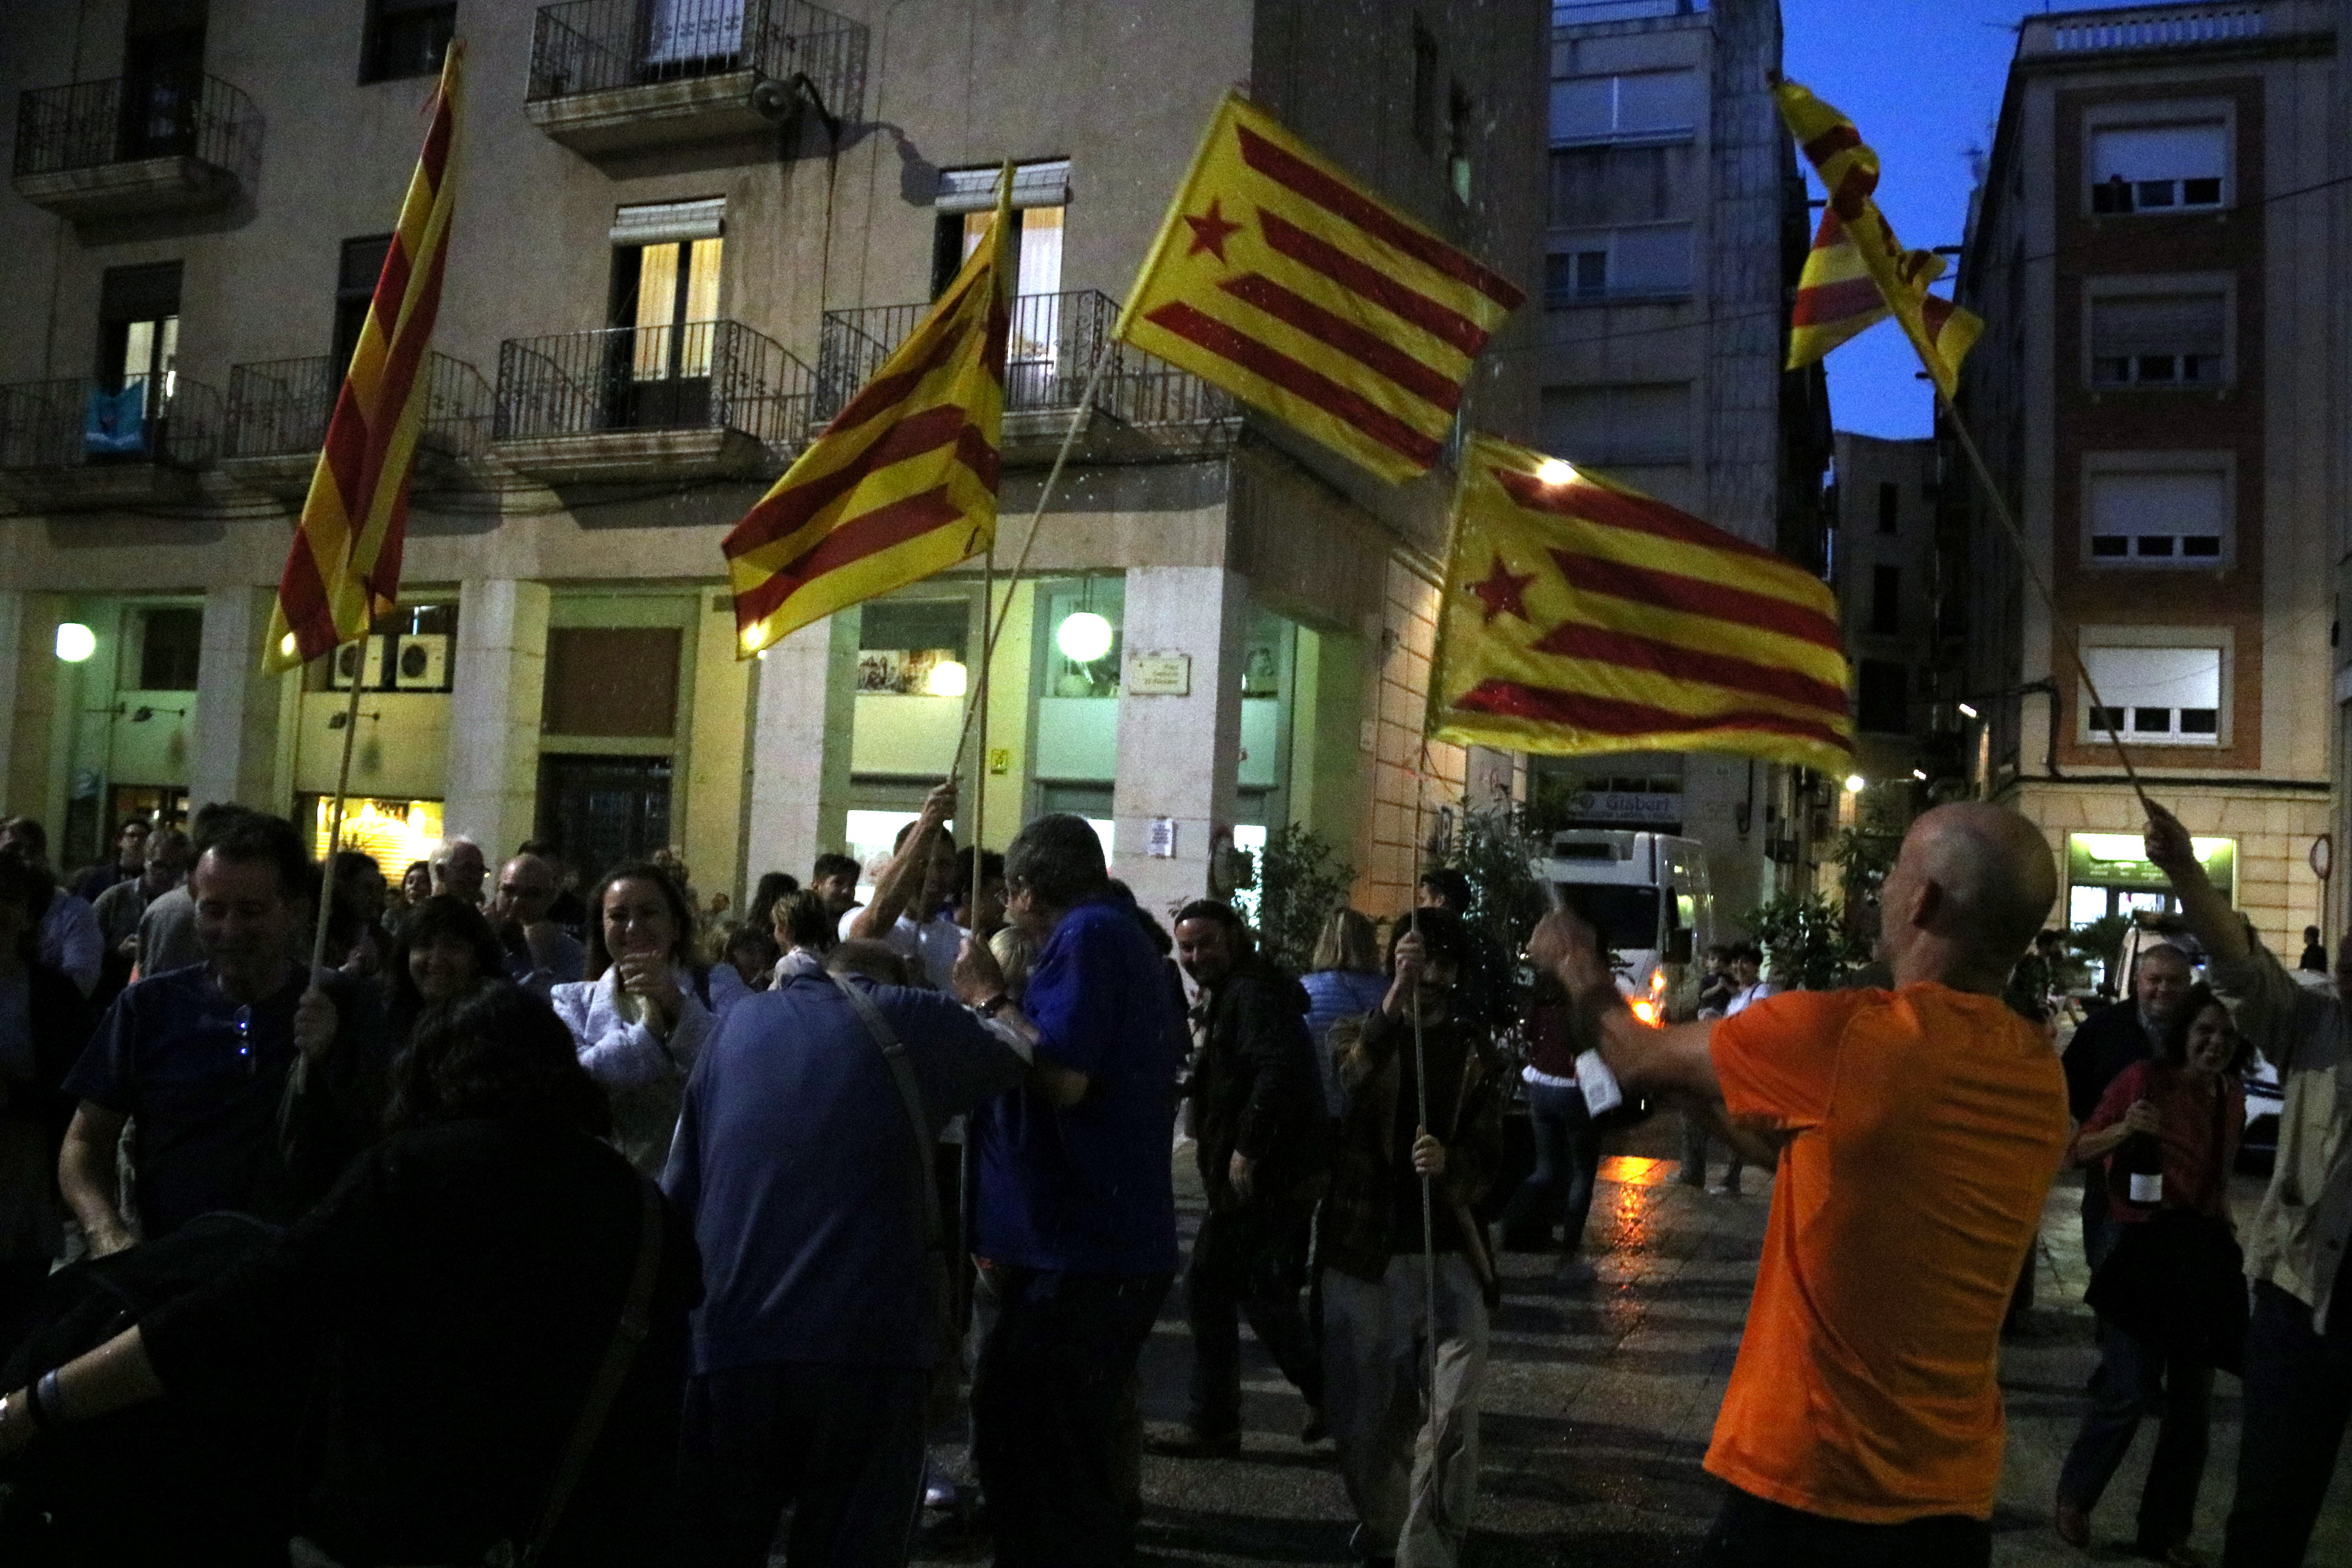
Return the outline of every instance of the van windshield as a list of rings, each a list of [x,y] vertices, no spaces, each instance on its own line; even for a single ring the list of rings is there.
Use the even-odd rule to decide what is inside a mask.
[[[1603,944],[1613,951],[1654,949],[1658,941],[1659,891],[1654,887],[1569,882],[1557,884],[1566,905],[1595,928]]]

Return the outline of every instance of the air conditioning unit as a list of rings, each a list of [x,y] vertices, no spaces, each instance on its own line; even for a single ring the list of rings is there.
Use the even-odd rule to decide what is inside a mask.
[[[447,685],[449,638],[446,634],[411,634],[398,637],[394,672],[394,689],[440,689]]]
[[[382,685],[386,639],[380,637],[370,637],[361,643],[341,645],[333,654],[331,673],[332,689],[349,690],[355,673],[362,672],[362,689],[380,689]]]

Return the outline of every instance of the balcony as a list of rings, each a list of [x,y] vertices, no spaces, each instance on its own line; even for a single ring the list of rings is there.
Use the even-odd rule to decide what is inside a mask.
[[[1113,356],[1082,424],[1081,440],[1090,456],[1148,456],[1213,442],[1235,429],[1240,412],[1231,396],[1190,374],[1112,338],[1119,305],[1097,290],[1018,296],[1014,301],[1007,353],[1003,450],[1009,459],[1050,453],[1059,446],[1079,405],[1098,353]],[[931,308],[924,303],[825,312],[821,341],[818,396],[823,417],[831,419],[876,373]]]
[[[19,97],[13,185],[27,200],[76,221],[127,217],[219,206],[235,200],[251,179],[257,158],[261,122],[246,93],[212,77],[172,70],[137,79],[111,79],[24,91]]]
[[[306,496],[343,376],[329,355],[238,364],[231,368],[221,467],[239,480],[293,500]],[[415,479],[425,483],[450,479],[457,464],[482,455],[487,447],[492,403],[490,384],[470,364],[432,351],[425,364],[427,403],[418,441]]]
[[[222,401],[216,390],[173,372],[159,377],[132,377],[121,391],[108,391],[89,376],[0,385],[0,490],[28,510],[69,511],[186,502],[195,498],[194,470],[216,456],[222,424]]]
[[[714,321],[667,326],[616,328],[509,341],[502,344],[495,399],[493,455],[507,465],[549,484],[666,481],[698,478],[742,478],[780,469],[806,438],[816,378],[808,367],[772,340],[733,321]]]
[[[800,0],[569,0],[537,12],[526,116],[553,140],[590,156],[746,135],[784,132],[787,142],[812,111],[837,142],[843,126],[861,116],[868,37],[865,26]]]

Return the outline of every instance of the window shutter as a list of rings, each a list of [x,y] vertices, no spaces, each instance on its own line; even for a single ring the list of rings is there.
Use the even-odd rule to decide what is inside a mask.
[[[1020,164],[1015,166],[1011,205],[1016,209],[1068,205],[1070,199],[1071,160],[1067,158]],[[989,211],[993,208],[1001,165],[940,172],[935,207],[943,214]]]
[[[2097,360],[2150,355],[2221,356],[2224,345],[2224,296],[2218,292],[2184,295],[2116,296],[2092,300],[2092,354]]]
[[[725,198],[716,197],[688,201],[618,207],[610,234],[611,243],[616,247],[635,247],[719,237],[722,232]]]
[[[2093,132],[2093,180],[2097,183],[2117,176],[2127,182],[2220,179],[2226,174],[2227,136],[2224,125],[2217,121],[2182,124],[2104,129]]]

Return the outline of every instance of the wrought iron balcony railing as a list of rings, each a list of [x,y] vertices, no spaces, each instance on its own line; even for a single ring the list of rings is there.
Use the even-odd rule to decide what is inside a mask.
[[[1112,355],[1094,400],[1097,410],[1120,422],[1139,426],[1192,425],[1231,418],[1237,413],[1230,396],[1189,374],[1112,338],[1118,313],[1118,303],[1095,289],[1017,297],[1008,334],[1005,404],[1007,414],[1073,410],[1083,395],[1099,353]],[[822,416],[830,419],[876,373],[931,308],[925,303],[825,312],[822,331],[819,373]]]
[[[496,391],[494,439],[507,441],[639,430],[710,428],[737,430],[780,452],[797,447],[807,432],[815,384],[814,373],[778,343],[737,321],[711,321],[658,327],[614,328],[508,341],[502,344]]]
[[[18,178],[163,157],[189,156],[246,179],[258,149],[260,121],[247,95],[232,85],[194,71],[164,70],[139,78],[117,78],[23,91],[19,97],[13,172]]]
[[[231,370],[224,456],[236,458],[315,453],[321,446],[343,377],[329,355],[236,364]],[[436,351],[429,353],[425,368],[427,401],[422,434],[424,443],[457,458],[478,457],[488,442],[492,404],[490,384],[470,364]]]
[[[62,469],[92,465],[145,462],[195,468],[216,456],[222,424],[222,399],[216,390],[174,372],[157,376],[131,377],[120,389],[108,389],[89,376],[0,385],[0,470]]]
[[[746,70],[809,92],[822,111],[836,122],[858,119],[862,112],[868,29],[864,25],[802,0],[570,0],[538,11],[527,102]]]

